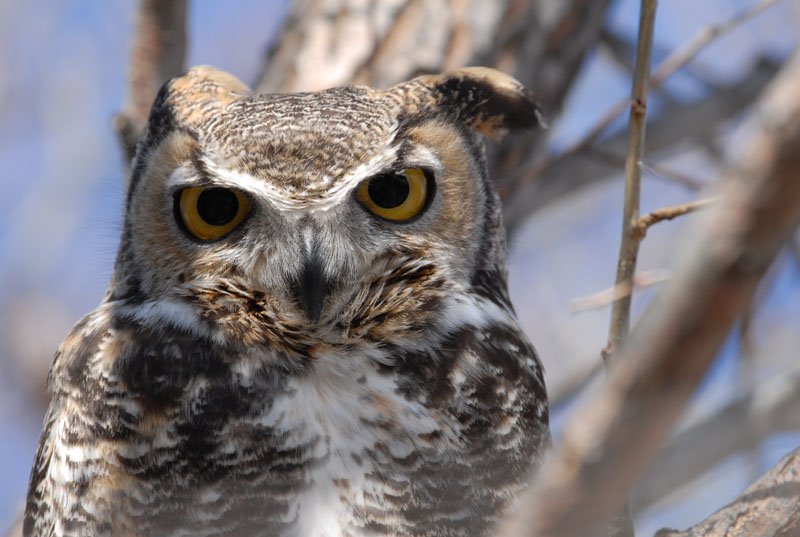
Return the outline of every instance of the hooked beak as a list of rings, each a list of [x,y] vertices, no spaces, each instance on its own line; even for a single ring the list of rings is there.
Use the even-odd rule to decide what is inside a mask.
[[[303,267],[300,274],[293,283],[292,287],[295,294],[299,299],[309,319],[316,325],[319,320],[324,302],[331,289],[331,283],[324,275],[323,263],[320,258],[318,245],[313,241],[305,248]]]

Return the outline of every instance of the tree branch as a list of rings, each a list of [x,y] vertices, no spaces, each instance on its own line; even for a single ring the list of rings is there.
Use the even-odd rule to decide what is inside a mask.
[[[738,132],[739,159],[730,163],[731,171],[722,183],[720,202],[711,208],[683,264],[640,319],[600,394],[567,425],[558,449],[545,464],[530,495],[524,499],[516,517],[502,528],[500,535],[535,535],[540,536],[593,535],[605,517],[622,505],[633,481],[652,457],[708,369],[732,325],[771,262],[800,223],[800,126],[800,96],[795,87],[800,74],[800,52],[795,54],[766,93],[750,120]],[[800,517],[797,501],[791,516]]]
[[[121,111],[115,117],[113,122],[128,164],[133,157],[138,140],[148,118],[150,107],[161,85],[169,79],[180,74],[184,68],[186,45],[187,0],[140,0],[131,51],[126,99]]]
[[[571,313],[575,313],[605,307],[622,297],[631,294],[634,289],[641,288],[645,288],[665,282],[670,276],[669,271],[659,270],[650,270],[634,274],[632,285],[622,284],[616,285],[610,288],[582,297],[570,301],[568,307]]]
[[[622,235],[617,267],[615,287],[632,290],[640,239],[637,226],[639,215],[642,163],[644,159],[646,127],[647,98],[657,0],[641,0],[639,28],[632,86],[628,152],[625,169],[626,174],[622,226]],[[616,358],[616,353],[627,337],[629,329],[632,292],[627,292],[616,298],[612,304],[611,319],[608,342],[602,354],[607,370]],[[608,533],[610,537],[632,537],[634,533],[633,522],[627,502],[610,516]]]
[[[657,0],[642,0],[639,27],[639,32],[631,98],[628,153],[625,170],[626,176],[622,228],[622,236],[618,261],[615,286],[632,289],[640,240],[638,228],[642,164],[644,157],[645,145],[647,98],[655,18],[657,7]],[[625,339],[629,330],[630,318],[631,293],[624,293],[612,302],[611,324],[607,348],[610,352],[604,353],[604,357],[613,355]]]
[[[654,537],[788,537],[800,535],[800,509],[798,499],[800,495],[800,447],[783,458],[768,472],[749,487],[733,501],[699,524],[685,531],[666,529],[659,530]]]
[[[717,38],[740,26],[745,22],[756,16],[768,8],[783,0],[762,0],[750,6],[746,9],[734,14],[728,19],[716,25],[708,26],[699,31],[686,43],[674,51],[654,69],[650,82],[652,87],[659,86],[670,76],[679,69],[689,63],[696,55]]]
[[[800,367],[788,373],[783,373],[751,389],[749,393],[730,403],[707,418],[681,432],[659,451],[657,456],[640,479],[631,495],[633,510],[637,513],[701,476],[717,464],[736,453],[758,447],[769,436],[779,432],[800,430]]]

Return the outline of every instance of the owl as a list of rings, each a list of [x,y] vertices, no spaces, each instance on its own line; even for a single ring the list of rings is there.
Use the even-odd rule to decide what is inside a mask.
[[[124,226],[113,275],[101,305],[77,324],[57,351],[48,381],[52,395],[31,474],[24,524],[25,536],[483,536],[510,509],[549,444],[548,407],[541,363],[517,322],[508,294],[501,206],[488,175],[482,137],[537,126],[541,117],[529,91],[512,78],[486,67],[419,77],[384,91],[356,85],[313,93],[255,95],[233,76],[209,67],[197,67],[168,82],[158,93],[133,163],[126,193]]]

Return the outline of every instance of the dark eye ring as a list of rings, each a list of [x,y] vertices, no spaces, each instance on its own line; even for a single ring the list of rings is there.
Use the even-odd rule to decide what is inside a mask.
[[[369,211],[378,216],[385,219],[398,222],[407,221],[419,215],[427,207],[433,193],[433,183],[431,174],[420,168],[409,168],[404,170],[379,174],[362,183],[357,192],[357,198]]]
[[[249,212],[249,201],[244,194],[236,190],[223,187],[189,187],[180,191],[176,197],[177,205],[177,212],[185,229],[196,238],[202,240],[211,240],[219,238],[233,230],[242,222]]]

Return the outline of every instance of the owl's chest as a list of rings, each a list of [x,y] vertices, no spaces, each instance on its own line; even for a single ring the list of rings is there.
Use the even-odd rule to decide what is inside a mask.
[[[348,361],[329,361],[304,374],[267,376],[232,371],[229,375],[203,376],[190,380],[183,388],[179,404],[173,405],[159,426],[144,432],[157,449],[150,449],[150,457],[122,458],[131,463],[131,473],[157,475],[159,479],[144,483],[144,497],[163,495],[165,502],[180,502],[212,519],[223,521],[235,516],[244,501],[251,504],[260,525],[274,529],[274,534],[328,536],[341,535],[346,528],[359,528],[368,513],[389,513],[398,510],[397,498],[410,497],[412,480],[421,460],[440,460],[444,452],[453,450],[459,439],[446,415],[402,394],[397,374],[369,367],[352,355]],[[172,483],[172,490],[164,489],[164,483]]]
[[[397,497],[410,496],[410,482],[421,461],[431,456],[438,457],[444,451],[452,450],[457,442],[455,434],[436,437],[442,431],[452,428],[445,415],[416,401],[406,399],[399,391],[396,377],[367,368],[356,373],[334,367],[320,370],[307,377],[291,379],[287,384],[287,389],[260,419],[260,423],[285,438],[286,446],[305,446],[307,456],[304,473],[305,484],[291,503],[290,511],[297,524],[298,535],[339,535],[346,529],[361,526],[367,512],[397,510]],[[389,505],[390,497],[395,499],[395,505]]]

